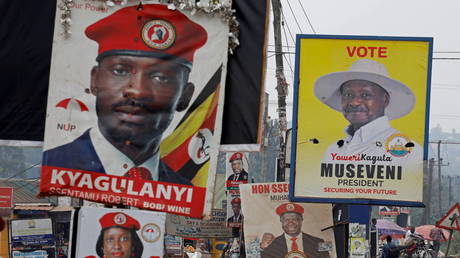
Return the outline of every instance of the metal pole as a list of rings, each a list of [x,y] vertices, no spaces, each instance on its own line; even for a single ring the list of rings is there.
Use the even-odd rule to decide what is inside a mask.
[[[450,229],[449,231],[450,233],[448,241],[448,245],[446,250],[445,257],[448,257],[448,255],[450,247],[452,237],[453,231],[453,229]]]
[[[278,110],[280,133],[280,148],[279,157],[280,165],[284,170],[285,166],[285,158],[284,153],[285,139],[284,139],[287,128],[286,107],[286,98],[288,91],[288,85],[284,73],[283,57],[282,48],[281,25],[281,5],[280,0],[272,0],[273,19],[275,46],[276,75],[277,81],[278,106]]]
[[[432,193],[432,184],[433,178],[434,162],[434,158],[431,158],[428,162],[428,178],[426,198],[426,206],[424,214],[424,224],[430,224],[431,222],[431,213]]]
[[[453,204],[452,203],[452,180],[451,176],[448,176],[449,186],[449,205]]]
[[[441,165],[442,161],[440,157],[440,152],[441,140],[439,140],[438,143],[437,151],[438,163],[438,191],[439,213],[437,214],[442,215],[442,191],[441,172]]]

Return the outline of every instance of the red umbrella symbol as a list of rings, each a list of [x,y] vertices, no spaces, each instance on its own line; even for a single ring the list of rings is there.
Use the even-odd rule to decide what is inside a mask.
[[[60,107],[66,109],[68,108],[69,104],[72,100],[76,102],[79,106],[80,107],[80,111],[84,112],[85,111],[89,111],[88,107],[81,101],[75,98],[67,98],[62,100],[56,104],[56,107]]]

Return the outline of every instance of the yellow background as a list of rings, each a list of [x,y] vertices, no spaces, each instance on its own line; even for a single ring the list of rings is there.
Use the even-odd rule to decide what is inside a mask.
[[[365,40],[304,38],[300,40],[298,72],[297,119],[296,166],[296,197],[300,197],[297,193],[299,187],[319,182],[311,182],[308,173],[319,173],[318,168],[324,153],[329,145],[345,137],[344,129],[349,123],[340,112],[334,110],[316,98],[314,94],[314,83],[319,77],[329,73],[347,71],[356,60],[365,58],[377,61],[385,65],[390,77],[403,83],[413,91],[416,101],[413,110],[408,114],[398,119],[390,121],[392,127],[402,132],[423,147],[424,143],[428,59],[429,43],[425,41]],[[347,50],[347,46],[383,47],[387,48],[386,58],[370,57],[358,57],[355,52],[354,56],[350,57]],[[313,145],[308,139],[317,138],[321,143]],[[335,179],[330,178],[320,182],[326,186],[327,181]]]

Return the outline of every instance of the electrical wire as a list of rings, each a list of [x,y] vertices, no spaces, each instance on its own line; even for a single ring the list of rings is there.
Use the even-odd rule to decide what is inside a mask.
[[[295,46],[295,38],[294,38],[288,23],[286,22],[284,21],[286,21],[284,12],[283,8],[279,8],[281,9],[282,26],[283,26],[287,25],[286,26],[290,35],[291,39]]]
[[[298,1],[305,16],[307,20],[310,27],[314,34],[316,34],[316,32],[306,12],[301,2],[301,0],[298,0]]]
[[[298,27],[300,32],[303,34],[302,28],[300,26],[299,21],[298,23],[297,18],[291,6],[290,1],[286,1],[288,4],[289,8],[296,23]]]
[[[35,167],[40,164],[41,164],[41,161],[37,163],[17,173],[12,176],[11,176],[7,178],[6,177],[6,181],[15,177],[18,175],[19,175]]]
[[[290,70],[291,70],[291,74],[292,78],[294,76],[293,73],[292,64],[291,55],[289,55],[289,59],[288,61],[285,55],[286,54],[283,54],[283,58],[286,59],[287,63],[288,62]],[[287,39],[288,41],[286,30],[283,24],[282,29],[283,27],[283,32],[285,37],[286,45],[287,43]]]

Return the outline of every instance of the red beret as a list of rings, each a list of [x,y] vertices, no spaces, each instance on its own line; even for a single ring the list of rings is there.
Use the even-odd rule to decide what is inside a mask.
[[[304,213],[304,208],[301,206],[297,204],[293,203],[283,203],[276,208],[276,213],[280,216],[285,213],[288,212],[293,212],[297,213],[301,215]]]
[[[237,197],[238,198],[235,198],[231,200],[231,204],[236,204],[234,203],[238,204],[241,204],[241,199]]]
[[[117,226],[129,229],[133,229],[138,230],[140,229],[140,225],[138,221],[132,217],[126,214],[119,212],[115,212],[111,213],[108,213],[99,219],[102,229],[109,228],[107,227]]]
[[[230,156],[229,162],[231,162],[235,160],[242,160],[243,156],[243,153],[239,152],[234,153],[231,157]]]
[[[106,56],[119,54],[123,55],[146,56],[170,60],[174,61],[191,68],[195,51],[204,45],[207,40],[207,33],[203,27],[192,21],[178,10],[169,10],[166,5],[156,4],[145,4],[138,11],[137,6],[131,6],[123,8],[87,27],[85,31],[86,36],[99,44],[98,55],[97,59],[99,61]]]

